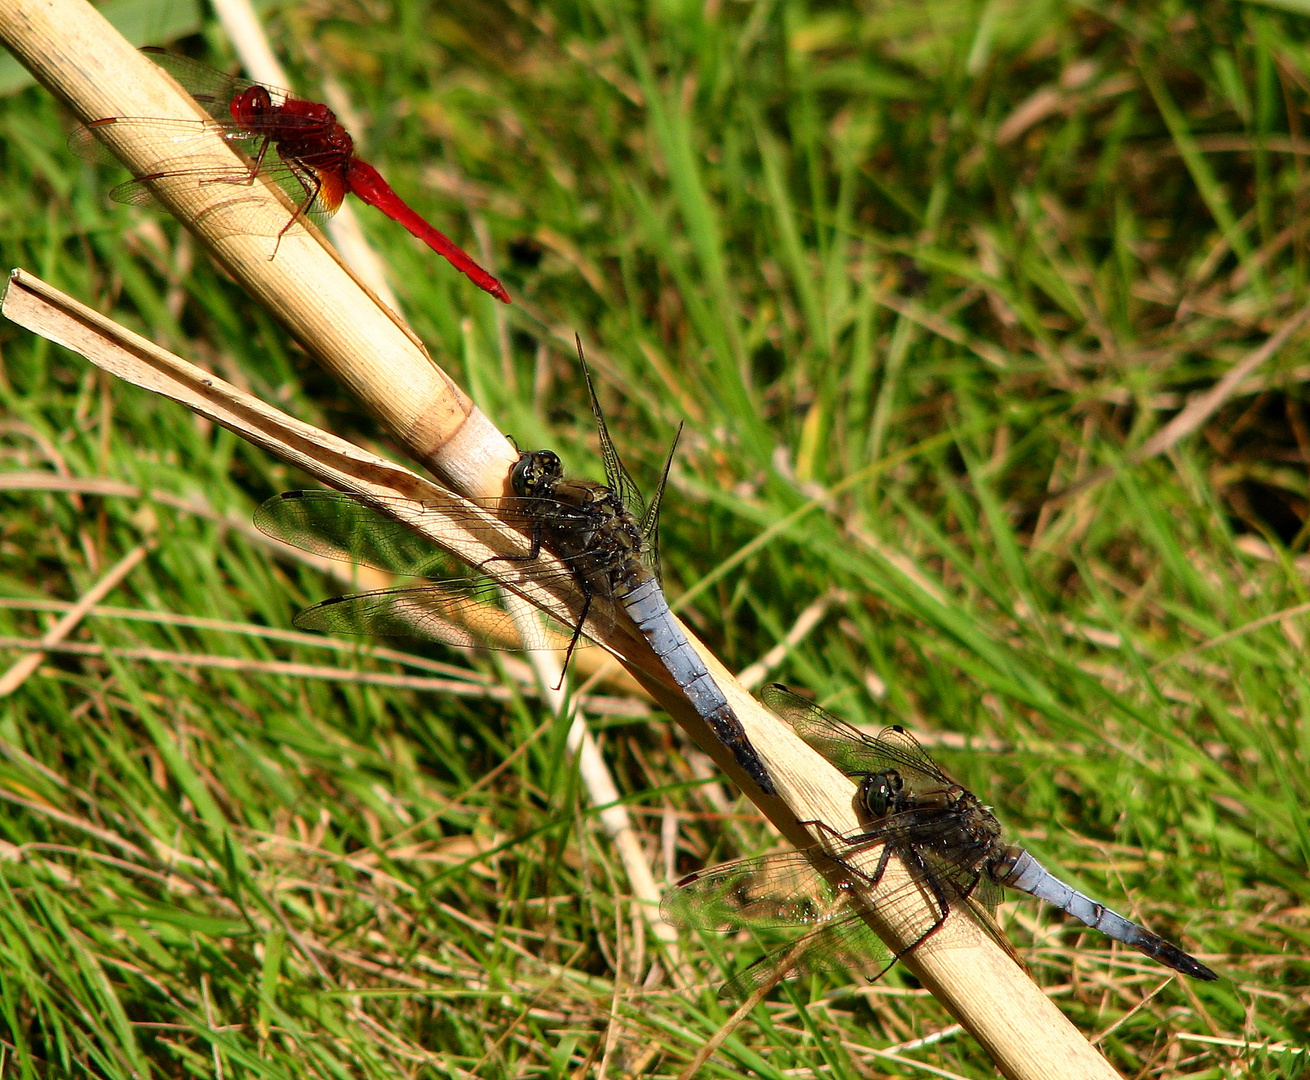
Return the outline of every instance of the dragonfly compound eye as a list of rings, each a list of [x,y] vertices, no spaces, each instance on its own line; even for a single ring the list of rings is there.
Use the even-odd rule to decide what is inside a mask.
[[[271,96],[266,88],[259,84],[248,88],[232,100],[230,110],[234,118],[239,121],[248,121],[265,118],[273,111]]]
[[[889,812],[894,796],[894,787],[888,773],[879,773],[867,777],[863,786],[862,797],[866,808],[873,818],[882,818]]]

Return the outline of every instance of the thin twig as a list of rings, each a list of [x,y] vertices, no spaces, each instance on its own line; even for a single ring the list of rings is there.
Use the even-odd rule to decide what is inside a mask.
[[[143,561],[152,545],[142,544],[134,548],[126,555],[70,608],[40,640],[37,649],[19,660],[0,677],[0,698],[12,694],[43,663],[47,652],[61,643],[95,605],[122,582],[125,577]]]
[[[1043,504],[1061,506],[1074,496],[1115,476],[1122,468],[1135,466],[1170,449],[1202,425],[1235,393],[1242,381],[1278,352],[1291,336],[1310,319],[1310,304],[1306,304],[1260,346],[1237,363],[1209,390],[1192,399],[1183,410],[1158,432],[1124,458],[1122,464],[1105,466],[1045,499]]]
[[[528,655],[537,671],[542,693],[557,715],[564,712],[571,716],[567,747],[577,760],[581,778],[604,831],[614,845],[624,867],[630,887],[652,933],[677,957],[677,932],[659,916],[660,892],[631,818],[595,739],[586,725],[578,699],[569,697],[562,691],[563,671],[555,652],[534,651]],[[538,618],[536,612],[511,595],[507,600],[516,621]]]
[[[190,653],[146,647],[107,647],[85,642],[57,642],[11,637],[0,637],[0,649],[32,650],[12,671],[35,656],[37,667],[46,653],[122,659],[167,664],[182,667],[194,667],[395,688],[498,701],[508,701],[531,691],[529,687],[512,691],[506,687],[467,681],[350,670],[329,666]],[[622,698],[590,696],[582,700],[594,710],[617,716],[647,716],[651,710],[641,703]]]
[[[733,1033],[755,1008],[787,973],[789,966],[785,957],[775,971],[758,987],[742,1003],[697,1053],[679,1076],[677,1080],[690,1080],[696,1074],[709,1058]],[[797,956],[806,943],[799,941],[792,952]]]

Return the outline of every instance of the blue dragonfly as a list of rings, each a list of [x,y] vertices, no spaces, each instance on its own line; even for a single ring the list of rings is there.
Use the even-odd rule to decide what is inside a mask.
[[[419,533],[376,509],[379,499],[326,491],[288,491],[265,502],[255,514],[254,524],[268,535],[313,552],[427,580],[422,584],[333,598],[306,609],[294,621],[304,629],[431,639],[462,647],[555,648],[567,641],[566,663],[584,638],[603,642],[621,614],[629,618],[699,714],[761,791],[773,795],[777,790],[736,715],[672,615],[661,587],[658,563],[658,514],[672,459],[672,448],[654,497],[647,504],[622,463],[608,431],[579,340],[578,350],[600,439],[606,483],[567,477],[558,456],[551,450],[523,451],[510,472],[511,498],[474,500],[476,514],[436,506],[421,532],[437,536],[453,522],[465,533],[508,523],[526,538],[520,554],[492,556],[472,570]],[[503,606],[501,587],[526,594],[526,585],[556,593],[580,593],[581,601],[569,617],[524,633]]]
[[[674,925],[722,932],[802,927],[809,932],[744,969],[723,988],[724,995],[744,998],[784,977],[826,970],[861,971],[875,979],[943,928],[952,909],[965,908],[1010,955],[1014,955],[993,917],[1004,887],[1029,893],[1063,910],[1089,926],[1192,978],[1210,982],[1219,976],[1191,955],[1056,878],[1022,847],[1005,842],[999,822],[974,794],[949,777],[902,726],[891,726],[873,738],[776,683],[763,691],[762,700],[814,749],[859,783],[856,806],[862,825],[842,834],[814,823],[827,837],[811,848],[733,862],[687,875],[663,900],[662,915]],[[908,870],[908,880],[874,900],[883,923],[896,928],[903,946],[893,954],[862,916],[864,890],[877,888],[893,856]]]

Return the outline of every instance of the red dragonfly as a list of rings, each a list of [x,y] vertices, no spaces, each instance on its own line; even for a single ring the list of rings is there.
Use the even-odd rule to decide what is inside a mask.
[[[115,201],[137,205],[155,202],[150,184],[173,179],[193,177],[200,183],[252,183],[259,174],[271,176],[295,202],[298,210],[278,235],[278,240],[302,216],[323,221],[337,211],[347,190],[398,222],[491,295],[507,304],[511,301],[503,285],[446,236],[407,206],[375,168],[355,155],[353,140],[328,106],[298,98],[285,91],[231,76],[194,60],[153,48],[141,50],[185,87],[212,119],[207,122],[119,117],[101,118],[74,132],[69,145],[78,155],[101,161],[107,155],[92,133],[112,125],[150,125],[155,131],[165,131],[179,148],[204,133],[216,131],[222,138],[241,149],[252,162],[248,173],[225,176],[221,169],[186,168],[182,160],[160,163],[180,168],[164,168],[115,187],[110,194]]]

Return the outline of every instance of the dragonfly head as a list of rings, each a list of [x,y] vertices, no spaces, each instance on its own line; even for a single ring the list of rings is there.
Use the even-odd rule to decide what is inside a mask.
[[[516,495],[523,497],[543,495],[552,486],[563,478],[562,464],[558,456],[549,449],[532,452],[522,452],[511,472],[511,486]]]

